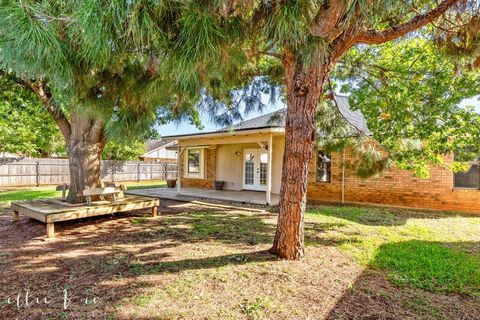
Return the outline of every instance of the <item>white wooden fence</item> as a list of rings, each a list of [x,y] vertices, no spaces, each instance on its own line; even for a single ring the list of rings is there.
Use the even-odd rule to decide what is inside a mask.
[[[0,186],[33,186],[59,184],[69,183],[69,168],[67,159],[47,158],[0,158]],[[177,174],[177,164],[173,163],[165,163],[133,161],[101,160],[101,181],[135,181],[175,179]]]

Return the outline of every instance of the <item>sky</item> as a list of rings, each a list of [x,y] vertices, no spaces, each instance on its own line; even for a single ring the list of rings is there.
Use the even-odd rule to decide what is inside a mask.
[[[189,124],[188,122],[174,123],[170,123],[166,125],[157,126],[157,130],[161,136],[166,136],[186,134],[204,132],[208,132],[215,131],[221,128],[210,120],[208,115],[204,113],[200,113],[200,118],[204,127],[203,131],[198,129],[193,125]],[[243,120],[251,119],[267,113],[273,112],[286,106],[279,100],[274,106],[269,101],[269,97],[263,94],[262,100],[266,107],[261,112],[253,111],[243,116]]]
[[[208,115],[204,114],[200,114],[200,118],[204,126],[204,130],[198,130],[194,125],[190,125],[188,122],[174,123],[166,124],[168,125],[157,126],[157,129],[161,136],[166,136],[186,134],[202,132],[207,132],[214,131],[220,129],[220,127],[210,121]],[[286,106],[281,101],[277,101],[276,105],[269,105],[266,97],[264,102],[268,105],[261,113],[256,111],[244,116],[244,120],[248,120],[261,115],[275,111]],[[465,106],[469,105],[475,107],[476,112],[480,113],[480,104],[479,97],[464,100],[461,104],[461,106]]]
[[[480,96],[477,96],[477,97],[469,99],[466,99],[459,105],[464,106],[472,106],[474,107],[476,112],[479,113],[480,113]]]

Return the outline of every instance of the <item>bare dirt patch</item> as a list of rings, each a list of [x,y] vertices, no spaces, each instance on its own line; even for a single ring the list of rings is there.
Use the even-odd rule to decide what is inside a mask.
[[[149,218],[149,212],[136,212],[56,224],[57,238],[51,241],[44,241],[44,224],[23,217],[19,223],[11,224],[9,210],[3,208],[0,217],[0,319],[266,319],[419,319],[480,319],[478,300],[458,295],[432,294],[419,289],[397,287],[389,283],[383,273],[371,271],[360,266],[332,240],[322,238],[322,232],[336,228],[335,224],[307,221],[307,256],[303,262],[280,261],[265,251],[270,247],[275,228],[276,214],[210,207],[162,200],[159,218]],[[49,303],[34,303],[37,298],[47,298]],[[70,306],[64,310],[65,291]],[[28,289],[30,306],[24,305]],[[20,308],[14,300],[20,292]]]

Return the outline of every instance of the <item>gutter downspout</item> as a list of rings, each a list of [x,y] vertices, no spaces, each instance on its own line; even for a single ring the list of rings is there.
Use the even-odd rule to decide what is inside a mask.
[[[343,150],[342,159],[342,182],[341,199],[341,203],[344,204],[345,200],[345,149]]]
[[[266,199],[266,203],[269,207],[271,204],[271,194],[272,180],[271,182],[272,176],[272,165],[273,145],[273,136],[274,135],[270,134],[268,142],[268,161],[267,166],[268,164],[267,171],[267,178]]]

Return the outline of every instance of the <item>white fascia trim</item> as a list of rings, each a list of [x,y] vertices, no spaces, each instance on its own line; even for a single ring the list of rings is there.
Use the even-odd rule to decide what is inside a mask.
[[[285,128],[269,128],[265,129],[254,129],[250,130],[232,131],[216,132],[212,133],[200,134],[196,134],[181,136],[171,136],[174,138],[178,140],[178,141],[192,139],[196,139],[216,137],[229,136],[240,136],[253,134],[260,133],[258,134],[267,133],[285,133]]]

